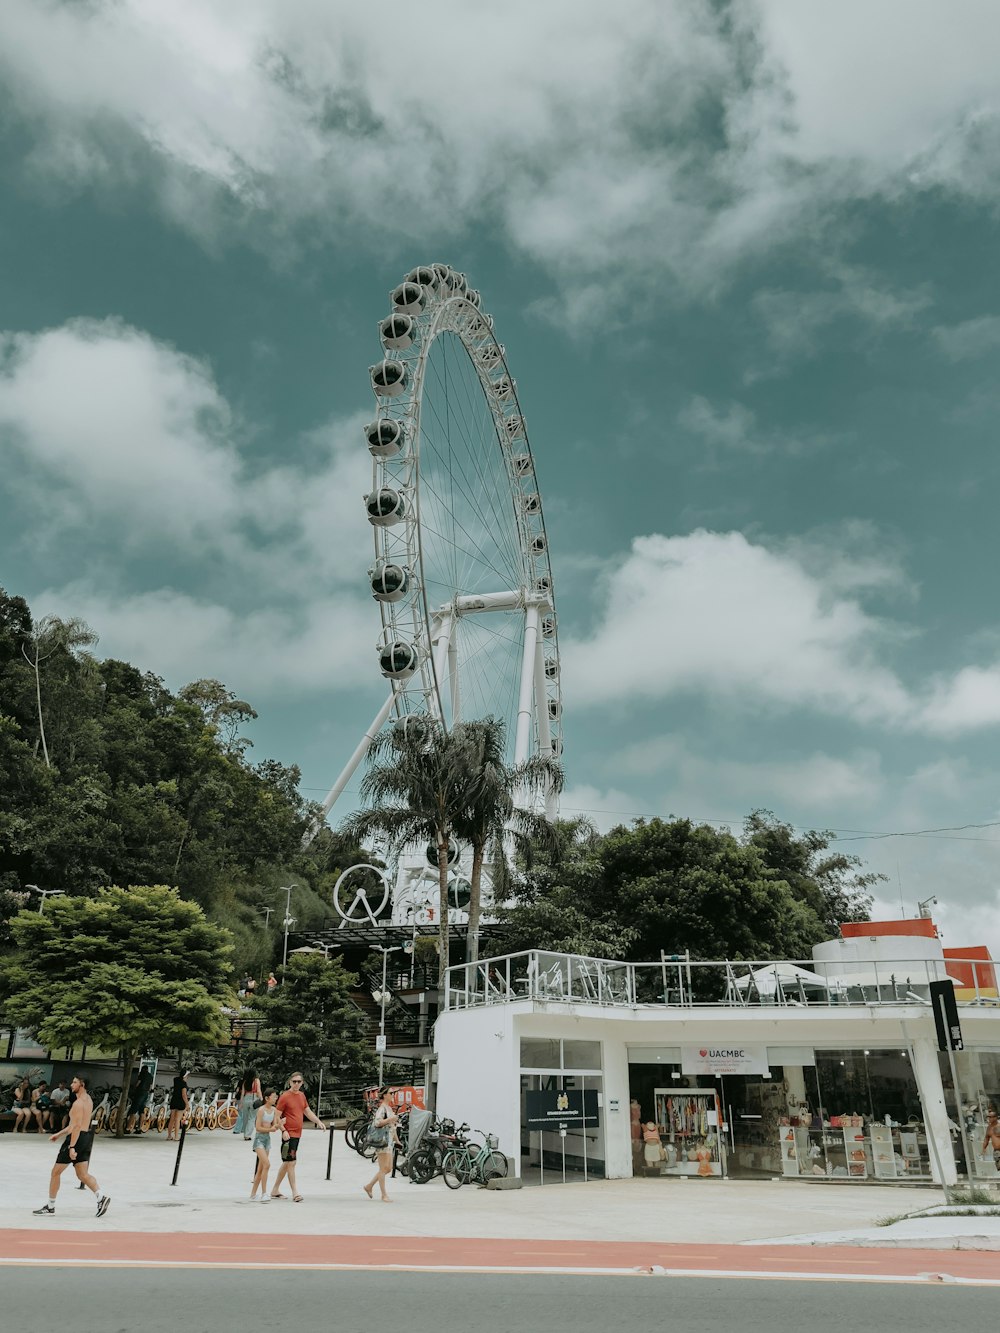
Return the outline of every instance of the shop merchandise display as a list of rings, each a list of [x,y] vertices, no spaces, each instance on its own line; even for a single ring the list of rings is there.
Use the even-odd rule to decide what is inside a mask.
[[[718,1099],[714,1090],[698,1089],[655,1089],[656,1120],[653,1129],[660,1141],[660,1174],[695,1176],[705,1178],[725,1175],[725,1146],[720,1136],[721,1115]],[[646,1160],[649,1165],[650,1139],[644,1133]]]
[[[792,1177],[811,1175],[834,1179],[931,1179],[927,1142],[922,1126],[915,1122],[905,1126],[870,1121],[866,1129],[865,1118],[857,1113],[833,1115],[816,1125],[817,1117],[809,1117],[809,1124],[783,1124],[780,1129],[783,1176]]]

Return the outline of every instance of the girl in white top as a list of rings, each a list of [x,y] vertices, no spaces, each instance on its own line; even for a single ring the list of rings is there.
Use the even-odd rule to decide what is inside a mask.
[[[283,1130],[284,1122],[276,1106],[278,1091],[269,1087],[264,1094],[264,1098],[256,1113],[255,1130],[252,1147],[257,1160],[257,1164],[250,1194],[250,1200],[254,1202],[259,1188],[261,1202],[268,1201],[267,1180],[270,1168],[270,1160],[271,1132]]]
[[[386,1202],[391,1201],[386,1191],[385,1182],[392,1169],[393,1146],[398,1142],[395,1128],[398,1118],[392,1103],[392,1090],[388,1086],[380,1089],[380,1101],[373,1117],[372,1128],[376,1130],[384,1129],[387,1133],[386,1145],[376,1150],[375,1159],[377,1170],[376,1174],[369,1183],[363,1186],[365,1192],[371,1200],[375,1184],[379,1185],[381,1201]]]

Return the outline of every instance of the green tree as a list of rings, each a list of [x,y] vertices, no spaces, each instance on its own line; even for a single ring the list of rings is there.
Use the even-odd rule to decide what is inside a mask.
[[[567,950],[574,939],[589,939],[599,953],[601,944],[619,945],[615,956],[641,962],[688,950],[699,959],[801,957],[829,933],[818,913],[769,867],[759,847],[742,841],[729,832],[683,819],[654,819],[612,829],[605,837],[584,839],[574,851],[528,875],[525,889],[505,919],[518,946]]]
[[[314,954],[291,954],[281,984],[272,993],[259,995],[254,1001],[254,1009],[265,1021],[264,1041],[254,1056],[261,1078],[280,1088],[292,1068],[301,1068],[312,1088],[318,1087],[321,1074],[324,1085],[352,1081],[370,1074],[375,1066],[371,1052],[363,1038],[364,1016],[349,996],[359,979],[345,968],[342,958]]]
[[[745,841],[759,850],[768,869],[788,883],[794,896],[814,911],[830,934],[835,934],[842,923],[869,920],[873,901],[870,890],[888,878],[884,874],[866,871],[861,858],[830,849],[836,835],[829,831],[810,830],[797,835],[792,826],[779,820],[771,811],[760,809],[750,812],[744,823]]]
[[[513,886],[509,901],[498,910],[498,921],[504,930],[507,947],[512,951],[536,948],[608,958],[628,958],[637,931],[616,913],[603,914],[595,909],[602,872],[599,856],[603,840],[587,819],[555,821],[553,842],[535,850],[534,862]]]
[[[508,844],[512,843],[529,863],[535,848],[555,848],[559,834],[545,817],[517,802],[530,802],[541,792],[562,790],[563,773],[559,765],[551,758],[535,757],[516,767],[506,764],[504,746],[505,729],[502,720],[491,717],[461,725],[461,736],[466,745],[471,779],[464,804],[453,821],[455,836],[468,843],[472,851],[467,962],[478,961],[483,863],[489,862],[495,901],[504,901],[510,895],[514,879],[508,856]]]
[[[176,1047],[197,1048],[227,1040],[228,1030],[221,1006],[233,997],[227,984],[231,947],[228,932],[205,919],[201,909],[165,886],[100,889],[94,897],[53,898],[44,914],[22,911],[11,922],[15,951],[0,963],[0,1003],[6,1022],[33,1029],[48,1048],[87,1044],[105,1049],[123,1048],[125,1055],[121,1097],[125,1100],[136,1059],[145,1048],[160,1052]],[[118,1135],[124,1133],[125,1115],[118,1122]]]

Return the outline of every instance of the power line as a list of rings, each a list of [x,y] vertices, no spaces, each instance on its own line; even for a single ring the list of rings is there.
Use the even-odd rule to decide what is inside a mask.
[[[950,836],[974,829],[1000,828],[1000,820],[980,823],[967,823],[962,825],[913,830],[886,831],[859,830],[852,827],[825,827],[821,830],[838,834],[837,841],[842,842],[899,838],[920,838],[998,843],[1000,838],[955,837]],[[560,810],[583,814],[607,814],[630,818],[651,818],[650,812],[591,807],[576,807],[561,805]],[[745,816],[730,818],[684,816],[694,823],[707,824],[728,827],[742,823]],[[817,825],[800,825],[781,820],[790,828],[801,831],[812,831],[818,829]],[[302,791],[326,791],[326,788],[302,787]],[[356,796],[360,794],[358,790],[347,788],[344,794]]]

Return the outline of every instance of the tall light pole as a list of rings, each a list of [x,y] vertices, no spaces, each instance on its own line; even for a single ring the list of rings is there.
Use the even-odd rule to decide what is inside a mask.
[[[374,948],[382,953],[383,957],[381,990],[378,997],[380,1002],[380,1010],[379,1051],[379,1087],[382,1088],[385,1048],[385,1015],[386,1001],[388,997],[387,986],[387,961],[389,953],[398,951],[405,946],[383,946],[375,945]]]
[[[270,916],[276,909],[272,906],[265,906],[259,910],[264,911],[265,917],[265,929],[269,929],[269,920]]]
[[[284,931],[282,974],[282,984],[284,984],[287,965],[289,927],[295,922],[290,913],[290,899],[292,890],[297,887],[297,883],[286,886],[279,886],[278,892],[286,892],[286,910],[283,923]]]

